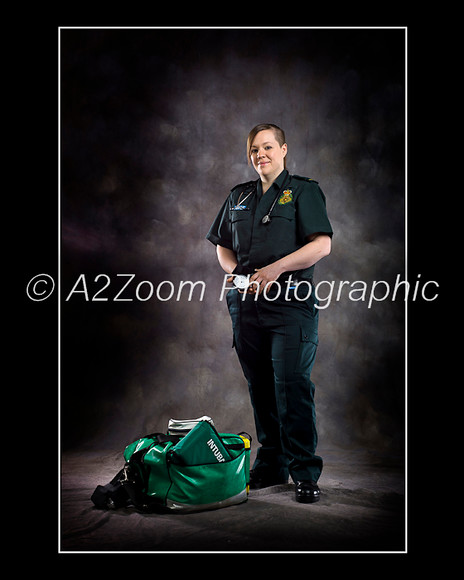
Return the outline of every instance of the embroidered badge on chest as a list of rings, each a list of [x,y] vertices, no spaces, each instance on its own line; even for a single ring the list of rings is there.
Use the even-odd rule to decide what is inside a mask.
[[[278,202],[280,205],[284,205],[292,201],[293,200],[292,191],[289,189],[285,189],[287,190],[284,190],[278,201]]]

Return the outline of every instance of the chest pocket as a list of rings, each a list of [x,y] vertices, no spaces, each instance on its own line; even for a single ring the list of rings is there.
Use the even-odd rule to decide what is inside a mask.
[[[230,216],[230,220],[232,223],[236,221],[240,221],[247,218],[247,215],[250,215],[250,211],[247,207],[247,209],[237,210],[230,209],[229,212]]]
[[[230,217],[230,221],[231,225],[233,231],[237,229],[237,228],[242,229],[242,227],[251,227],[247,224],[251,224],[252,218],[252,212],[247,209],[243,210],[229,210]]]
[[[295,220],[295,207],[293,203],[289,203],[282,205],[277,203],[272,211],[271,218],[283,218],[287,220]]]
[[[293,203],[282,205],[276,204],[271,214],[271,222],[263,226],[265,238],[265,245],[268,249],[269,253],[269,261],[274,261],[298,249],[297,237],[296,216],[295,207]]]

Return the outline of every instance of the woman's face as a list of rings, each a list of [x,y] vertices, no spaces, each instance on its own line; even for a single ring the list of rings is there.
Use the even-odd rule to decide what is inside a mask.
[[[287,145],[285,142],[282,146],[277,142],[273,129],[260,131],[255,137],[250,148],[250,154],[252,163],[254,168],[257,172],[265,181],[273,180],[284,170],[284,159],[287,152]]]

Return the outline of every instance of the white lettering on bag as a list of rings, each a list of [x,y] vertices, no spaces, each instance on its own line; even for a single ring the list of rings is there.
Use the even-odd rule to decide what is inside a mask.
[[[213,451],[214,455],[218,462],[224,462],[226,461],[222,454],[219,450],[217,446],[211,438],[207,443],[206,443],[209,448]]]

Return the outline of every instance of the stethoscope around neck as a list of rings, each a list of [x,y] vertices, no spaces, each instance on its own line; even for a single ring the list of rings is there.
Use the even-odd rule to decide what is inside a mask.
[[[287,184],[290,180],[292,176],[288,175],[275,198],[269,210],[265,216],[261,219],[262,224],[269,224],[271,221],[271,214],[276,204]]]
[[[261,223],[265,225],[271,223],[271,214],[275,206],[283,191],[289,182],[292,176],[288,175],[276,196],[269,210],[266,215],[262,218]],[[255,188],[246,195],[243,199],[239,198],[237,205],[238,206],[244,203],[248,197],[257,191],[257,185]]]

